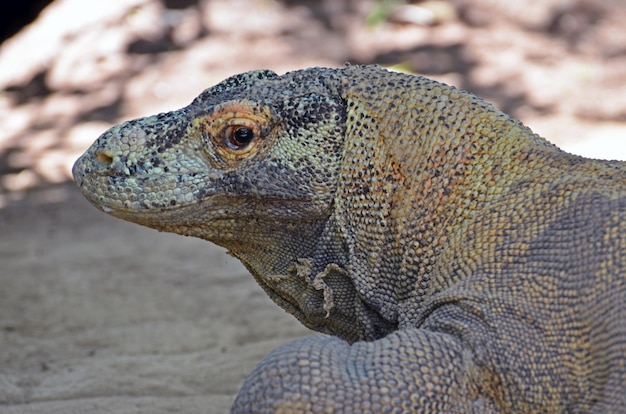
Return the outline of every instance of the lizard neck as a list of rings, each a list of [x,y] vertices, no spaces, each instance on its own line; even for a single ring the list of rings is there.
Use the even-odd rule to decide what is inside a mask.
[[[457,281],[458,276],[438,272],[441,254],[450,246],[451,241],[462,237],[464,226],[481,214],[488,214],[489,206],[521,180],[531,180],[543,170],[536,163],[542,151],[557,152],[556,148],[520,124],[483,101],[466,93],[421,79],[418,85],[402,89],[420,93],[420,99],[395,95],[393,101],[412,104],[390,106],[382,90],[383,99],[354,101],[347,118],[361,122],[354,122],[351,141],[347,143],[342,179],[335,203],[347,239],[350,277],[362,301],[388,321],[401,324],[403,320],[416,320],[422,302]],[[412,314],[407,316],[404,303],[411,301]],[[368,92],[361,89],[357,95]]]
[[[462,277],[461,273],[449,271],[453,268],[452,263],[442,263],[442,254],[458,248],[466,237],[469,225],[479,218],[492,214],[491,210],[515,188],[524,182],[528,185],[540,185],[547,170],[537,165],[547,161],[558,149],[533,133],[529,129],[493,109],[473,116],[471,122],[463,134],[455,134],[459,139],[442,141],[436,136],[432,136],[422,144],[422,155],[410,168],[402,189],[394,194],[395,230],[397,237],[396,241],[402,261],[396,271],[400,278],[410,283],[399,284],[398,301],[423,302],[433,295],[455,283]]]

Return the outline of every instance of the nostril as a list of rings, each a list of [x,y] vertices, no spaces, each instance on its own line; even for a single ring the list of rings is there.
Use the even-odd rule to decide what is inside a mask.
[[[103,166],[110,167],[113,162],[113,157],[109,152],[102,150],[96,154],[96,161],[102,165]]]

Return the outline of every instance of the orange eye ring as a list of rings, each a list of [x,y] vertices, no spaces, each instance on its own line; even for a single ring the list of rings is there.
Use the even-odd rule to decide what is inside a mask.
[[[263,154],[269,149],[269,145],[272,141],[271,135],[275,122],[269,108],[262,106],[257,103],[244,101],[242,102],[230,102],[217,106],[211,114],[194,120],[194,127],[198,128],[204,142],[204,148],[209,157],[216,167],[223,168],[230,168],[240,163],[251,159],[259,153]]]

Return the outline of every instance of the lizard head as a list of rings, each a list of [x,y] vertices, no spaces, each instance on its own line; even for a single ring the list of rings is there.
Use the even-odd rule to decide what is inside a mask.
[[[106,131],[76,162],[73,168],[74,178],[86,198],[103,211],[119,218],[164,231],[200,237],[232,249],[251,239],[249,232],[255,233],[254,227],[281,228],[290,221],[301,223],[322,220],[328,216],[339,169],[344,123],[344,107],[337,96],[326,86],[324,76],[319,71],[298,71],[281,77],[269,71],[256,71],[234,76],[203,92],[188,106],[179,110],[125,122]]]
[[[281,76],[269,71],[255,71],[234,76],[204,91],[188,106],[175,111],[124,122],[104,132],[75,163],[72,174],[85,197],[100,210],[119,218],[162,231],[203,238],[228,249],[230,253],[242,261],[273,300],[313,329],[318,322],[307,321],[306,313],[315,314],[325,325],[322,292],[318,290],[312,295],[322,298],[314,305],[307,305],[311,288],[302,264],[310,261],[331,215],[340,172],[345,135],[346,106],[337,90],[337,69],[314,68],[290,73]]]

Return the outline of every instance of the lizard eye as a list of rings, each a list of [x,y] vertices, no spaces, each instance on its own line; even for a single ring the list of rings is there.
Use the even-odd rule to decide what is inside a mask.
[[[195,118],[192,122],[193,131],[200,133],[206,152],[210,158],[217,166],[232,167],[237,165],[237,163],[255,158],[258,153],[264,154],[270,147],[273,128],[275,124],[270,108],[256,103],[243,100],[239,102],[228,102],[224,104],[217,105],[210,114]]]
[[[255,138],[255,134],[253,129],[245,126],[233,125],[225,129],[225,133],[224,140],[225,144],[231,149],[235,150],[242,149],[248,146]]]

